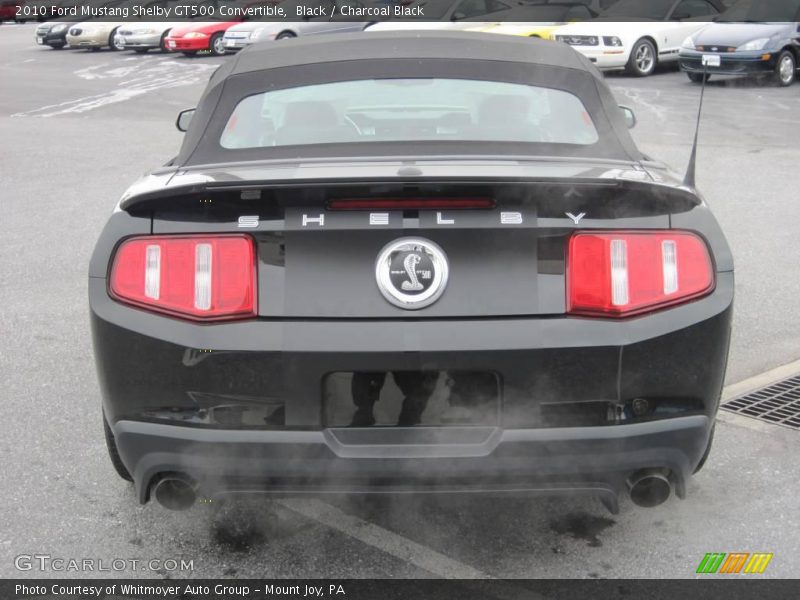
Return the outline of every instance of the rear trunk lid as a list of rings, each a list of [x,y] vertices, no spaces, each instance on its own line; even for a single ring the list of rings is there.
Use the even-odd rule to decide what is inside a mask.
[[[220,171],[184,172],[172,177],[169,185],[124,199],[121,206],[131,212],[151,211],[154,234],[234,232],[252,234],[258,243],[259,316],[270,318],[328,319],[393,319],[464,318],[560,315],[565,313],[565,252],[567,237],[577,229],[668,229],[672,212],[689,210],[699,202],[691,192],[653,182],[653,177],[635,164],[613,162],[588,165],[566,161],[521,166],[513,160],[479,166],[459,162],[458,166],[385,163],[368,164],[355,178],[331,180],[332,165],[315,166],[320,178],[309,178],[307,166],[280,166],[280,181],[266,179],[277,170],[262,166]],[[383,291],[376,267],[380,254],[391,243],[408,238],[441,249],[448,273],[440,298],[425,307],[400,307]],[[412,283],[411,270],[421,279],[435,275],[422,246],[420,258],[405,264],[408,253],[396,255],[392,268],[396,291]],[[458,207],[462,200],[469,200],[467,208]],[[478,169],[483,178],[471,176]]]

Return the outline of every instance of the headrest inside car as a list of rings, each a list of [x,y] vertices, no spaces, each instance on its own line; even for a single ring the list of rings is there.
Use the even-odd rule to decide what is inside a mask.
[[[493,95],[484,99],[479,106],[478,122],[482,124],[498,126],[507,125],[516,121],[527,121],[529,116],[531,105],[530,100],[525,97],[517,95]]]
[[[332,105],[323,101],[301,101],[287,105],[284,117],[283,127],[299,127],[303,128],[318,127],[331,127],[337,125],[339,121],[336,111]]]

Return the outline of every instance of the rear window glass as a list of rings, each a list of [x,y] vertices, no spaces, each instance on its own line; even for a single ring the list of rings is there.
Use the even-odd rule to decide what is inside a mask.
[[[428,78],[398,78],[357,80],[289,88],[252,95],[240,101],[229,118],[220,140],[222,148],[237,149],[342,143],[432,141],[477,141],[590,145],[598,142],[598,135],[591,117],[578,97],[563,90],[504,82],[458,79]]]

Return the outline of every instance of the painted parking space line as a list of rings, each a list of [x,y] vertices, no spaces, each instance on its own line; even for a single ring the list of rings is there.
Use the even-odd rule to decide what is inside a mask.
[[[480,579],[491,578],[488,574],[452,559],[436,551],[372,523],[346,513],[334,506],[317,499],[282,499],[275,502],[290,510],[358,540],[419,568],[444,578],[467,579]]]
[[[346,535],[423,570],[442,578],[475,580],[480,579],[494,579],[491,575],[446,556],[430,548],[377,525],[349,514],[321,500],[304,498],[274,500],[276,504]],[[481,590],[480,582],[464,585],[481,593],[481,598],[504,600],[545,600],[544,596],[508,582],[496,583],[491,586],[491,590]]]

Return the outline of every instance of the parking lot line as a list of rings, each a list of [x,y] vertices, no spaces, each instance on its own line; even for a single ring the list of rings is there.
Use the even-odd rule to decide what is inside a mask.
[[[479,579],[490,578],[488,574],[452,559],[436,551],[379,526],[346,513],[336,507],[317,499],[282,499],[275,502],[290,510],[338,531],[417,567],[444,578],[467,579]]]
[[[491,575],[448,557],[430,548],[377,525],[341,511],[339,508],[317,499],[295,499],[277,499],[275,503],[283,507],[332,529],[336,530],[412,565],[440,577],[450,579],[494,579]],[[508,582],[499,582],[492,585],[490,589],[481,589],[480,583],[467,586],[474,592],[487,599],[512,600],[547,600],[544,596],[525,588],[520,587]]]
[[[286,498],[274,502],[298,514],[351,537],[361,542],[435,575],[447,579],[494,579],[491,575],[462,563],[389,530],[349,514],[326,502],[313,498]],[[466,587],[488,600],[546,600],[546,597],[531,590],[506,582],[495,582],[490,588],[482,589],[480,583],[470,584]]]

